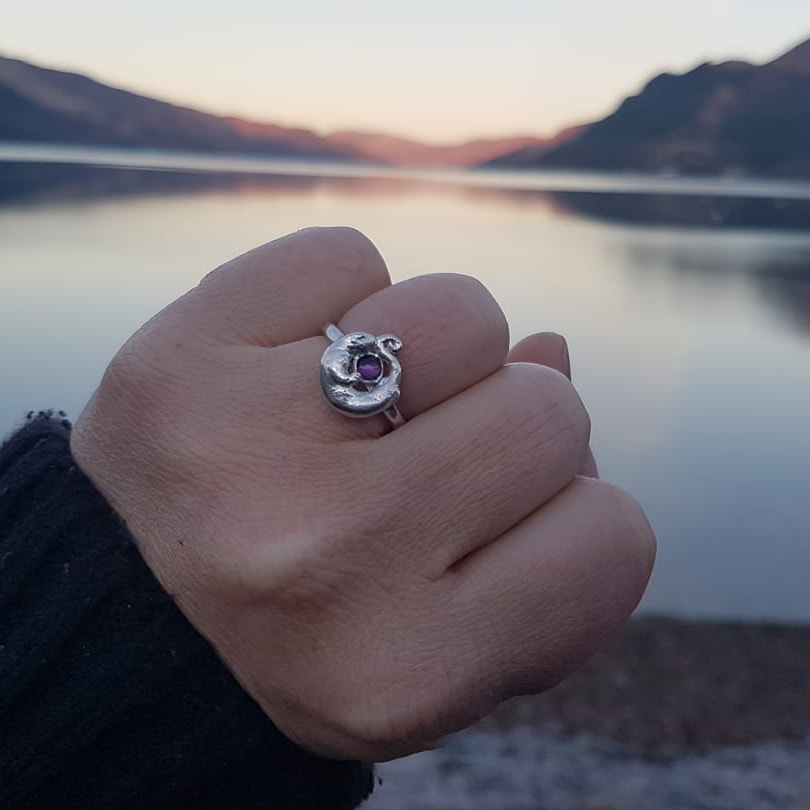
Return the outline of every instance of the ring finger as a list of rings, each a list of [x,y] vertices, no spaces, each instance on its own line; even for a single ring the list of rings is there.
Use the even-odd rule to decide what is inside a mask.
[[[342,332],[362,331],[376,335],[395,334],[402,340],[403,346],[398,358],[402,367],[401,399],[396,404],[406,419],[410,419],[452,397],[492,374],[503,365],[508,351],[508,327],[498,304],[480,283],[468,276],[438,274],[414,278],[379,291],[356,304],[338,321]],[[327,338],[311,338],[274,349],[267,372],[287,381],[287,385],[274,387],[281,399],[273,405],[289,417],[306,420],[305,434],[334,439],[377,437],[390,430],[383,416],[361,419],[348,418],[330,406],[320,388],[317,375],[320,358],[328,343]]]

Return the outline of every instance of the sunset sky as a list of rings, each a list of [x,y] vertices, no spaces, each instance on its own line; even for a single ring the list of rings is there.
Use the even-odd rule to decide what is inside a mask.
[[[0,6],[0,54],[90,74],[103,81],[209,111],[328,131],[347,128],[379,130],[437,141],[512,134],[550,134],[564,126],[600,117],[657,71],[682,71],[702,61],[741,58],[762,62],[810,36],[809,0],[502,0],[498,2],[422,0],[403,2],[344,0],[231,0],[224,2],[181,0],[145,0],[127,5],[100,0],[29,0]]]

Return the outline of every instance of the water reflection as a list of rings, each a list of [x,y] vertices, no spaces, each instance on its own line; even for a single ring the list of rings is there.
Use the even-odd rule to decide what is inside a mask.
[[[9,162],[0,163],[0,206],[30,200],[84,200],[150,194],[186,194],[227,190],[236,193],[272,193],[289,192],[312,193],[315,189],[328,187],[346,194],[380,195],[406,194],[415,189],[439,188],[480,201],[497,202],[523,208],[537,206],[566,215],[572,214],[605,222],[649,226],[753,229],[810,230],[810,199],[789,196],[779,197],[648,193],[541,190],[470,183],[458,183],[458,179],[393,177],[364,175],[328,177],[311,174],[249,174],[244,172],[155,169],[111,168],[66,164]]]
[[[810,200],[796,199],[731,197],[655,194],[551,192],[556,202],[571,212],[606,222],[627,223],[636,225],[655,226],[730,228],[803,230],[810,229]]]
[[[139,197],[150,195],[172,196],[227,191],[233,193],[283,193],[296,192],[307,194],[327,183],[339,186],[344,193],[350,193],[354,189],[360,193],[368,193],[375,183],[365,178],[341,178],[331,179],[302,175],[254,176],[242,173],[183,171],[119,169],[74,165],[59,165],[9,162],[0,165],[0,205],[12,205],[24,202],[71,201],[90,201],[108,198]]]
[[[782,275],[767,274],[760,276],[757,280],[762,300],[779,311],[780,315],[787,319],[787,324],[806,338],[810,339],[810,256],[805,266],[805,272],[801,274],[789,273]]]
[[[777,328],[790,328],[805,336],[810,335],[810,235],[780,232],[752,237],[749,232],[725,236],[717,230],[705,235],[699,232],[679,231],[677,239],[660,238],[652,242],[640,240],[629,242],[625,247],[628,267],[636,284],[643,285],[652,270],[673,272],[678,276],[672,294],[683,294],[694,282],[700,286],[702,300],[712,288],[727,289],[742,282],[760,302],[775,310]]]

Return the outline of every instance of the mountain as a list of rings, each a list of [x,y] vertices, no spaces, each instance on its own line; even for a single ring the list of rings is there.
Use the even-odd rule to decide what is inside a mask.
[[[284,157],[363,161],[401,166],[442,167],[474,166],[492,158],[520,149],[546,147],[557,141],[527,136],[472,141],[458,144],[436,145],[379,133],[350,131],[321,135],[308,130],[208,114],[106,85],[86,76],[46,68],[0,56],[0,141],[150,148]]]
[[[496,139],[480,139],[457,144],[438,145],[377,133],[347,131],[334,133],[329,136],[330,142],[356,148],[371,158],[396,166],[451,167],[474,166],[501,155],[528,148],[546,148],[552,140],[529,136],[519,136]]]
[[[478,165],[486,165],[495,167],[500,166],[511,168],[523,168],[536,166],[539,160],[554,148],[576,139],[586,131],[590,125],[586,124],[581,124],[568,127],[562,130],[556,135],[550,138],[522,145],[514,151],[503,153]]]
[[[0,57],[0,141],[29,142],[136,147],[214,152],[245,153],[270,156],[301,157],[357,160],[366,157],[350,146],[333,143],[313,132],[211,115],[108,86],[82,75],[43,68],[17,60]]]
[[[810,40],[807,40],[771,62],[769,66],[784,72],[790,73],[794,75],[810,78]]]
[[[759,66],[741,61],[702,64],[687,73],[676,75],[665,73],[653,78],[637,96],[627,98],[611,115],[589,126],[564,143],[528,154],[523,150],[492,161],[486,165],[502,167],[542,167],[700,174],[736,174],[782,177],[810,177],[810,39],[771,62]]]

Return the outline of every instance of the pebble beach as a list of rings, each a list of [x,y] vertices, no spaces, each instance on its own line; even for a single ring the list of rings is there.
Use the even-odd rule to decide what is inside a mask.
[[[692,810],[810,810],[810,627],[800,626],[699,623],[647,618],[634,620],[608,649],[594,657],[582,670],[543,696],[514,699],[471,729],[452,738],[443,748],[379,766],[381,784],[363,810]]]

